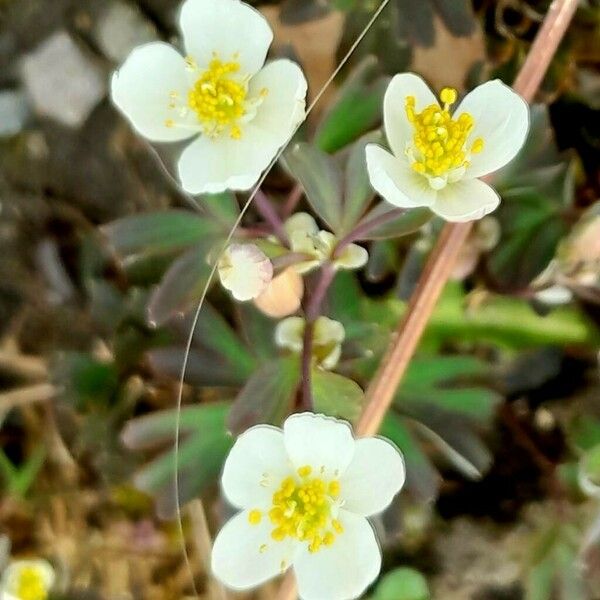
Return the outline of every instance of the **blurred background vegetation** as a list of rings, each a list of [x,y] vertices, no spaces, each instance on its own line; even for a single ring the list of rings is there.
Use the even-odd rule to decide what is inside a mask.
[[[238,214],[243,195],[202,196],[194,208],[158,163],[156,153],[130,130],[106,97],[109,75],[135,45],[158,39],[177,41],[177,0],[0,0],[0,401],[0,564],[11,556],[45,556],[60,574],[55,599],[179,599],[193,596],[174,518],[172,447],[179,374],[192,311],[207,279],[207,255],[223,240]],[[381,432],[402,448],[409,468],[406,491],[376,523],[384,550],[384,574],[368,596],[374,600],[595,600],[600,586],[600,6],[598,0],[584,0],[539,92],[526,148],[495,180],[504,200],[498,212],[477,224]],[[513,81],[550,2],[544,0],[392,0],[294,143],[263,188],[283,218],[294,208],[309,211],[335,231],[336,215],[355,226],[381,210],[357,161],[366,142],[380,135],[382,97],[389,77],[398,71],[415,70],[437,88],[450,84],[464,91],[493,76]],[[186,539],[202,598],[224,598],[206,570],[211,535],[229,513],[218,494],[218,476],[235,432],[255,422],[279,422],[298,403],[299,356],[275,348],[273,331],[277,323],[250,304],[237,304],[218,286],[212,287],[194,336],[183,400],[180,475]],[[364,236],[371,260],[362,272],[337,274],[324,305],[324,314],[343,323],[347,335],[335,373],[317,369],[312,380],[316,409],[353,420],[361,410],[364,390],[405,307],[441,226],[427,211],[416,211]],[[292,56],[304,66],[314,96],[378,7],[377,0],[284,0],[257,4],[277,32],[273,55]],[[269,232],[260,214],[251,209],[238,236]],[[253,597],[273,599],[275,587],[266,587]],[[330,174],[345,185],[327,185]]]

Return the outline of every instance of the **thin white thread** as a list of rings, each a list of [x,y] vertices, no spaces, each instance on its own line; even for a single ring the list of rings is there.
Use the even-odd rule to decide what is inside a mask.
[[[390,0],[383,0],[377,10],[336,68],[307,108],[304,119],[297,125],[288,139],[272,160],[257,183],[232,227],[214,263],[200,298],[191,326],[186,345],[179,381],[176,411],[176,425],[174,445],[175,493],[176,513],[183,554],[191,579],[194,595],[199,598],[199,593],[196,586],[194,574],[185,541],[180,501],[179,471],[180,420],[182,403],[183,389],[193,338],[202,308],[212,281],[216,272],[219,260],[231,241],[256,195],[273,167],[281,157],[288,144],[314,109],[324,94],[360,44]]]

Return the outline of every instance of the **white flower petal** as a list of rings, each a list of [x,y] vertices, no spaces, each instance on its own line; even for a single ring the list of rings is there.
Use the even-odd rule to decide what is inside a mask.
[[[314,345],[326,345],[332,343],[340,343],[344,341],[345,337],[345,329],[342,323],[324,316],[320,316],[315,322],[314,333]]]
[[[309,214],[305,212],[300,212],[294,214],[285,221],[284,227],[289,237],[291,237],[295,232],[300,232],[306,235],[314,235],[318,233],[319,229],[316,220]]]
[[[299,353],[303,347],[303,337],[305,325],[305,320],[300,317],[289,317],[280,322],[276,327],[275,332],[275,342],[278,347],[282,348],[286,348]]]
[[[356,448],[354,458],[340,481],[341,495],[344,501],[344,509],[363,516],[369,516],[382,512],[391,502],[393,498],[400,490],[404,484],[406,475],[404,461],[400,452],[391,442],[378,438],[364,438],[356,441]]]
[[[318,473],[331,478],[339,477],[343,474],[353,458],[355,444],[350,426],[345,422],[312,413],[303,413],[290,416],[284,424],[284,441],[288,455],[295,467],[310,466]]]
[[[227,61],[235,60],[240,63],[242,75],[254,75],[263,65],[273,38],[273,33],[267,21],[257,10],[238,0],[185,0],[180,15],[180,25],[187,54],[195,60],[200,70],[206,69],[216,51],[220,60]]]
[[[223,491],[228,501],[233,505],[239,508],[256,508],[270,505],[272,495],[281,482],[293,469],[288,458],[285,448],[282,430],[266,425],[259,425],[249,429],[238,437],[225,462],[222,480]]]
[[[202,136],[195,140],[183,151],[178,164],[179,177],[183,188],[191,194],[218,193],[228,190],[248,190],[254,185],[276,154],[277,145],[260,130],[250,123],[243,126],[242,138],[237,140],[225,135],[215,139]]]
[[[226,523],[217,536],[212,553],[212,573],[225,585],[235,590],[243,590],[253,588],[282,573],[292,564],[298,546],[289,538],[281,542],[275,542],[271,537],[272,526],[268,517],[263,517],[261,522],[257,525],[251,525],[248,519],[249,511],[243,511]]]
[[[265,314],[270,317],[275,318],[283,318],[296,312],[300,308],[302,299],[304,292],[304,283],[302,278],[294,267],[289,267],[281,273],[273,278],[267,289],[258,297],[254,301],[255,306]]]
[[[529,109],[525,100],[498,79],[479,86],[467,95],[457,109],[454,118],[458,118],[464,112],[468,113],[474,118],[475,126],[467,142],[469,148],[475,139],[482,138],[484,142],[483,151],[470,157],[470,165],[467,170],[467,177],[476,178],[494,172],[512,160],[524,144],[529,126]]]
[[[463,180],[449,185],[439,192],[435,203],[430,209],[449,222],[465,222],[482,218],[496,209],[500,202],[500,197],[494,189],[482,181],[477,179]]]
[[[223,287],[230,291],[237,301],[247,301],[257,297],[266,290],[273,277],[273,265],[266,255],[254,244],[231,244],[225,251],[219,261],[218,268],[219,277]]]
[[[421,77],[411,73],[405,73],[394,76],[387,89],[384,100],[384,120],[386,136],[391,149],[397,157],[403,156],[408,142],[412,140],[414,133],[414,129],[407,117],[405,108],[407,96],[415,96],[415,112],[420,112],[427,106],[438,103],[436,97]]]
[[[335,267],[349,270],[358,269],[365,265],[368,261],[369,256],[366,249],[356,244],[349,244],[342,252],[334,262]]]
[[[381,552],[372,527],[364,517],[358,516],[342,509],[338,517],[344,528],[344,532],[337,536],[331,546],[320,548],[318,552],[311,554],[305,546],[295,559],[294,568],[298,584],[299,594],[302,600],[350,600],[358,598],[377,577],[381,567]]]
[[[323,369],[327,370],[331,370],[335,368],[340,360],[342,349],[340,344],[336,344],[328,355],[321,360],[320,365]]]
[[[183,57],[172,47],[162,42],[156,42],[141,46],[133,50],[120,69],[113,74],[111,85],[111,95],[114,103],[125,115],[140,134],[153,141],[170,142],[186,139],[198,133],[200,129],[191,111],[183,118],[177,109],[170,108],[171,94],[176,94],[179,100],[186,103],[189,86]],[[167,121],[173,121],[175,126],[167,127]]]
[[[304,120],[307,90],[307,81],[300,67],[295,63],[286,59],[281,59],[269,63],[251,79],[249,86],[249,98],[259,97],[262,91],[266,89],[266,94],[252,123],[253,126],[269,134],[269,137],[275,138],[276,144],[280,147],[289,141],[296,128]]]
[[[435,202],[437,192],[432,189],[425,177],[415,172],[410,166],[407,161],[396,157],[375,144],[371,144],[366,147],[366,155],[368,171],[371,184],[376,191],[389,203],[400,208],[429,207]]]

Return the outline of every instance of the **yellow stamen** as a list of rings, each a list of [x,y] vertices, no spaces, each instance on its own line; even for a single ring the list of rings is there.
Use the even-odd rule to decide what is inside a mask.
[[[288,477],[282,481],[279,488],[272,496],[272,507],[269,511],[268,516],[274,528],[271,532],[271,538],[276,541],[281,541],[288,537],[307,543],[310,553],[318,552],[322,546],[329,546],[335,542],[335,533],[340,534],[343,530],[340,523],[332,518],[331,509],[341,490],[340,482],[336,480],[325,481],[319,477],[311,477],[313,470],[310,465],[300,467],[297,471],[298,478]]]
[[[207,70],[202,72],[187,96],[187,109],[191,109],[195,113],[205,135],[215,138],[227,133],[233,139],[238,140],[243,137],[243,131],[241,125],[247,119],[249,112],[260,103],[269,92],[266,88],[261,89],[256,98],[248,98],[248,79],[241,74],[241,66],[236,57],[231,62],[225,62],[220,59],[217,53],[213,53],[213,57]],[[188,57],[186,62],[189,69],[195,71],[199,70],[193,59]],[[170,106],[174,105],[175,96],[170,94]]]
[[[249,512],[248,517],[249,523],[252,525],[259,525],[262,519],[262,513],[260,510],[254,509]]]
[[[439,93],[443,108],[436,104],[432,104],[424,108],[420,113],[416,113],[416,100],[414,96],[407,96],[405,100],[405,109],[408,120],[414,126],[414,132],[411,149],[407,151],[412,159],[412,169],[416,172],[431,178],[442,177],[455,170],[468,167],[468,154],[482,152],[484,145],[484,139],[478,138],[474,141],[470,148],[466,148],[466,144],[475,124],[473,117],[468,113],[462,113],[458,118],[454,119],[450,112],[451,107],[455,104],[458,98],[458,92],[452,88],[445,88]]]

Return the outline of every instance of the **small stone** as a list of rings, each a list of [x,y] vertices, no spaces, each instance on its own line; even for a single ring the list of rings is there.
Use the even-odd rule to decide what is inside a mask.
[[[23,128],[26,122],[29,112],[27,101],[24,93],[17,90],[5,90],[0,92],[0,137],[7,137],[18,134]]]
[[[61,31],[52,35],[31,53],[24,57],[21,66],[22,77],[36,113],[40,115],[50,117],[70,127],[80,127],[106,93],[106,80],[100,68],[83,54],[67,32]]]
[[[94,34],[98,46],[105,55],[116,63],[122,63],[135,47],[159,39],[158,33],[154,25],[148,20],[143,15],[137,8],[125,2],[115,1],[106,6],[99,18]]]

